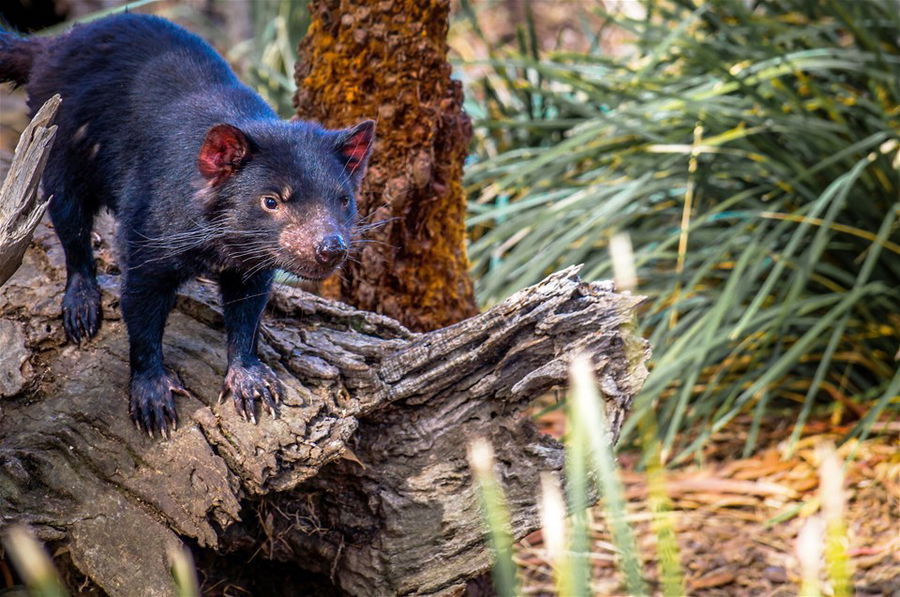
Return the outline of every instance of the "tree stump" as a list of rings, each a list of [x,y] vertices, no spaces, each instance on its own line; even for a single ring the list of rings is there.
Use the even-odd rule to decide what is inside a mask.
[[[468,580],[490,568],[478,505],[465,456],[467,442],[474,436],[488,437],[495,447],[517,539],[538,527],[536,504],[539,472],[563,468],[563,447],[538,432],[524,412],[531,400],[566,382],[567,364],[577,352],[591,354],[615,434],[646,375],[647,343],[634,334],[633,318],[641,298],[614,293],[611,283],[582,283],[575,267],[558,272],[480,315],[429,333],[413,333],[394,320],[284,286],[274,289],[259,344],[262,358],[280,374],[288,394],[277,420],[265,415],[256,426],[237,416],[230,402],[216,403],[227,363],[221,311],[214,285],[200,280],[183,288],[164,339],[167,362],[194,396],[178,402],[181,425],[169,441],[153,440],[134,429],[127,414],[128,344],[118,310],[118,277],[108,240],[113,238],[109,221],[98,228],[96,243],[105,317],[99,336],[83,347],[66,345],[59,314],[65,279],[62,248],[47,225],[40,226],[19,270],[0,290],[0,521],[28,523],[41,539],[64,543],[75,566],[110,595],[174,595],[165,550],[184,542],[223,553],[241,551],[329,575],[339,591],[353,595],[458,595]]]

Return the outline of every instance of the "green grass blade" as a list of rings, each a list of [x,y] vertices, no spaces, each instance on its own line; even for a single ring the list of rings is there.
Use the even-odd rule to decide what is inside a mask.
[[[489,543],[494,556],[493,576],[496,592],[501,597],[515,597],[520,594],[516,567],[513,558],[511,529],[509,516],[503,491],[495,471],[496,464],[492,447],[485,439],[476,439],[469,445],[468,458],[477,486],[487,528]]]
[[[587,437],[594,474],[602,490],[605,514],[611,529],[614,543],[618,549],[619,566],[624,576],[628,593],[635,596],[648,594],[643,578],[642,564],[633,531],[627,521],[623,485],[619,475],[613,451],[613,444],[603,404],[597,390],[589,358],[581,355],[571,363],[570,376],[572,410],[569,421]]]

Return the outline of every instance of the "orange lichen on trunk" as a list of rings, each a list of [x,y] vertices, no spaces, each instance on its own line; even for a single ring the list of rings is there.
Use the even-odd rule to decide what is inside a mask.
[[[463,163],[471,133],[471,123],[462,109],[462,91],[460,83],[451,79],[451,68],[447,61],[448,0],[313,0],[309,6],[312,22],[300,49],[295,76],[299,88],[294,101],[299,117],[318,121],[329,127],[345,127],[367,117],[377,120],[376,143],[358,203],[362,225],[381,222],[385,225],[366,231],[365,241],[341,274],[323,284],[322,293],[362,308],[389,315],[415,330],[430,330],[448,325],[477,313],[465,249],[465,200],[461,183]]]

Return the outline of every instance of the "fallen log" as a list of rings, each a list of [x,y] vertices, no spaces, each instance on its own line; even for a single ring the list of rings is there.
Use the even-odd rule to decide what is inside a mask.
[[[135,430],[127,414],[128,345],[117,308],[118,284],[109,223],[100,226],[96,241],[105,318],[100,334],[84,347],[66,345],[58,310],[65,280],[62,250],[49,228],[41,225],[19,271],[0,290],[0,409],[0,523],[26,522],[40,538],[64,546],[75,566],[109,595],[173,595],[165,550],[186,543],[200,549],[284,562],[331,577],[338,591],[353,595],[459,595],[468,580],[490,568],[478,506],[466,460],[466,443],[476,435],[492,441],[511,508],[514,536],[521,537],[538,527],[536,499],[540,471],[562,469],[564,452],[558,442],[539,433],[524,413],[530,402],[566,381],[567,362],[578,352],[591,355],[615,435],[646,375],[647,343],[635,335],[632,321],[640,298],[613,292],[612,283],[580,281],[577,267],[560,271],[479,315],[433,333],[412,333],[394,320],[282,285],[274,291],[263,328],[260,355],[280,374],[288,393],[277,420],[265,414],[256,426],[238,416],[230,402],[216,403],[227,363],[221,312],[214,285],[200,280],[185,287],[169,320],[164,343],[168,363],[194,397],[178,400],[180,426],[169,441],[153,440]]]

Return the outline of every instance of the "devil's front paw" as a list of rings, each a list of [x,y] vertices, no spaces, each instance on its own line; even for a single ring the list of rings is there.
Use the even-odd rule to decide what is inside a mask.
[[[100,291],[95,280],[81,275],[73,275],[69,282],[62,302],[63,320],[65,331],[69,341],[78,344],[91,338],[97,334],[102,320],[101,297]]]
[[[173,394],[190,395],[174,375],[163,371],[159,372],[134,374],[130,386],[130,414],[137,427],[145,431],[152,437],[156,431],[162,436],[168,438],[170,426],[173,430],[177,428],[177,418]]]
[[[274,372],[264,364],[260,362],[248,366],[234,365],[229,367],[219,399],[220,401],[228,395],[232,396],[235,407],[239,415],[256,423],[256,402],[260,398],[267,407],[273,418],[277,418],[276,406],[281,401],[283,394],[283,389],[280,382]]]

